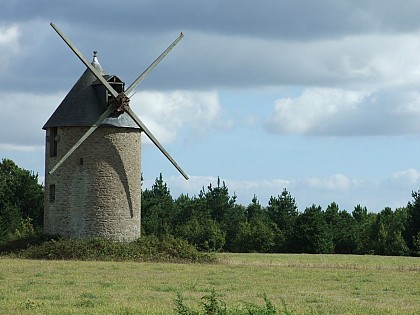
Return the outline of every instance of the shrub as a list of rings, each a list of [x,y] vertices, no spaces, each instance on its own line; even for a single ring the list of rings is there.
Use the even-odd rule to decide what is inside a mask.
[[[199,252],[195,247],[184,240],[169,237],[159,238],[151,236],[142,238],[132,242],[116,242],[111,240],[98,238],[78,239],[64,239],[53,237],[40,236],[33,239],[20,240],[20,243],[14,242],[2,247],[1,253],[13,253],[22,258],[31,259],[64,260],[91,260],[114,261],[162,261],[185,262],[211,262],[215,261],[215,256]]]
[[[221,250],[225,244],[225,233],[222,232],[219,226],[213,219],[207,218],[198,218],[196,217],[191,219],[184,224],[180,227],[177,235],[181,237],[197,247],[201,251],[212,252],[216,252]]]
[[[51,240],[54,239],[58,239],[58,236],[45,235],[41,234],[35,234],[37,235],[32,235],[24,237],[11,240],[10,241],[1,243],[0,248],[0,255],[3,255],[13,253],[17,253],[22,250],[26,249],[31,246],[35,246]]]
[[[168,235],[160,238],[153,236],[145,236],[134,242],[141,250],[143,259],[151,261],[155,260],[164,261],[176,261],[207,262],[215,262],[215,256],[211,254],[199,252],[196,247],[192,245],[185,240]]]

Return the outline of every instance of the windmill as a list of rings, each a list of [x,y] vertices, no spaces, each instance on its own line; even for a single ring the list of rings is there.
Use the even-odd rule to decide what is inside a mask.
[[[148,137],[169,160],[184,177],[188,179],[186,174],[132,110],[129,105],[129,97],[138,85],[174,47],[183,38],[183,33],[125,90],[125,83],[116,76],[106,74],[99,62],[95,51],[91,64],[57,27],[54,23],[50,23],[53,28],[87,68],[43,127],[46,131],[44,218],[44,231],[48,234],[59,234],[66,238],[89,237],[103,237],[123,241],[130,241],[140,237],[141,173],[140,161],[141,147],[141,132],[145,133]]]

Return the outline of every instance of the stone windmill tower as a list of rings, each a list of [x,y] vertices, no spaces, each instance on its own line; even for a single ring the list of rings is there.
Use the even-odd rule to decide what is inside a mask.
[[[130,241],[140,237],[141,173],[140,155],[141,151],[141,132],[145,133],[187,180],[188,177],[133,111],[129,106],[129,95],[152,69],[156,66],[183,37],[182,33],[126,90],[123,81],[114,75],[106,75],[99,62],[95,53],[91,64],[52,22],[53,28],[87,67],[85,71],[43,127],[46,131],[45,170],[44,231],[48,234],[58,234],[66,238],[89,237],[104,237],[121,241]]]

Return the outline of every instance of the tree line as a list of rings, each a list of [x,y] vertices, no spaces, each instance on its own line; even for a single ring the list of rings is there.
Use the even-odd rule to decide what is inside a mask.
[[[404,207],[393,210],[387,207],[378,213],[368,212],[367,208],[360,205],[355,206],[352,212],[342,211],[334,201],[325,210],[316,204],[299,211],[295,201],[290,192],[285,189],[277,196],[271,196],[267,206],[262,206],[256,197],[246,206],[237,203],[235,195],[230,194],[227,186],[218,179],[216,187],[211,184],[194,196],[181,195],[174,200],[161,174],[150,189],[145,189],[142,194],[141,226],[143,235],[170,236],[185,239],[202,251],[253,252],[270,253],[326,253],[349,254],[406,255],[420,256],[420,191],[412,193],[412,200]],[[0,164],[0,243],[41,233],[43,228],[43,186],[38,183],[38,176],[32,172],[20,168],[12,160],[3,159]]]
[[[272,196],[265,207],[260,204],[255,195],[249,205],[245,206],[236,203],[236,196],[230,194],[227,186],[218,179],[217,186],[210,185],[202,189],[197,196],[181,195],[174,200],[161,174],[150,189],[145,189],[142,195],[142,233],[148,235],[171,235],[185,239],[203,251],[253,252],[270,253],[315,253],[401,255],[420,255],[420,192],[412,192],[413,199],[404,207],[393,210],[387,207],[378,213],[369,213],[367,208],[360,205],[355,206],[351,213],[340,209],[334,201],[325,210],[316,204],[299,211],[295,201],[290,192],[285,189],[276,197]]]

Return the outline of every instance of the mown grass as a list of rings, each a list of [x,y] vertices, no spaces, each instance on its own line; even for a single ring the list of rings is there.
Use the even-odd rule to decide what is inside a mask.
[[[181,293],[184,305],[193,310],[202,310],[203,297],[215,292],[218,300],[224,302],[227,309],[245,309],[254,305],[264,307],[264,294],[277,309],[279,314],[284,314],[286,304],[288,314],[418,314],[420,310],[420,259],[412,257],[353,256],[339,255],[282,255],[260,254],[218,254],[218,264],[133,262],[30,260],[13,258],[0,258],[0,314],[170,314],[174,312],[177,296]]]

